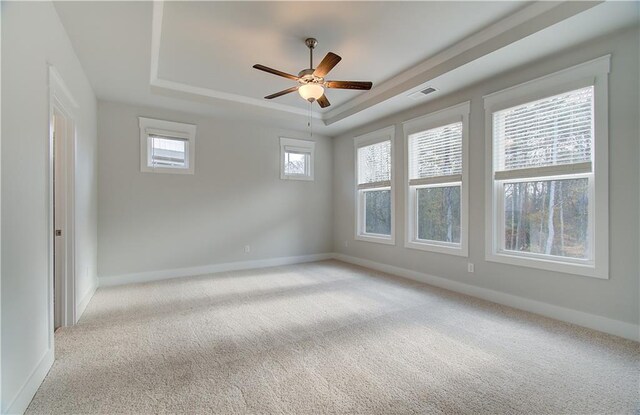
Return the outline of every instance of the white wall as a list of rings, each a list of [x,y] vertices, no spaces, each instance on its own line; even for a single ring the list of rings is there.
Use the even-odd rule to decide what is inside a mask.
[[[80,107],[75,113],[77,130],[76,200],[77,236],[77,302],[81,301],[96,283],[97,210],[96,125],[96,99],[52,4],[48,2],[2,2],[2,147],[1,151],[2,183],[1,229],[2,266],[1,271],[2,407],[3,411],[20,412],[25,409],[51,364],[53,356],[48,305],[48,241],[50,233],[48,222],[48,109],[49,103],[48,80],[48,63],[58,70]]]
[[[638,203],[639,183],[638,159],[639,135],[638,117],[639,109],[639,34],[637,28],[617,33],[523,68],[500,75],[474,86],[427,104],[375,122],[338,137],[334,142],[334,247],[339,253],[441,277],[464,283],[637,325],[640,317],[638,256],[639,250],[639,207]],[[484,113],[482,96],[609,53],[612,57],[609,85],[610,135],[610,280],[604,280],[493,263],[484,260],[485,244],[485,160]],[[471,99],[470,132],[470,231],[469,258],[413,250],[404,248],[404,175],[402,122]],[[354,173],[353,137],[390,125],[396,125],[395,160],[397,173],[395,178],[396,246],[391,246],[354,240]],[[475,263],[475,274],[467,273],[467,262]]]
[[[101,284],[133,274],[178,270],[168,275],[178,275],[183,268],[200,267],[225,263],[331,252],[333,223],[332,218],[332,145],[329,138],[314,135],[312,140],[316,141],[315,181],[281,180],[279,166],[279,136],[309,139],[309,133],[288,131],[246,123],[186,114],[166,110],[100,101],[98,107],[99,167],[99,273]],[[141,173],[138,116],[196,124],[195,175]],[[242,252],[245,245],[251,245],[250,255]]]

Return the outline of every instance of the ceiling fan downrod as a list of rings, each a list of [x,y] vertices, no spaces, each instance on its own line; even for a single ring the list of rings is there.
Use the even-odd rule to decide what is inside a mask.
[[[314,38],[307,38],[305,41],[306,46],[309,48],[310,52],[310,60],[309,69],[313,70],[313,50],[317,45],[318,41]]]

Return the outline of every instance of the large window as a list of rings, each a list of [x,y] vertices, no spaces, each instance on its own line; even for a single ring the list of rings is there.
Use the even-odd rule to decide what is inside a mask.
[[[139,117],[141,162],[141,172],[194,174],[194,158],[196,125]]]
[[[394,126],[355,138],[356,161],[356,239],[390,244],[394,244],[394,197],[392,179],[393,181],[393,148]]]
[[[280,138],[280,159],[281,179],[298,180],[314,180],[314,160],[315,142],[311,141],[287,138]]]
[[[606,278],[608,266],[607,156],[607,78],[609,58],[605,57],[517,87],[485,97],[491,149],[490,196],[492,204],[489,220],[491,240],[488,245],[487,259],[496,261],[598,277]]]
[[[467,242],[467,212],[468,208],[467,173],[468,124],[469,102],[462,104],[416,119],[405,122],[403,126],[405,134],[407,158],[406,239],[405,246],[412,248],[464,256],[468,255]]]

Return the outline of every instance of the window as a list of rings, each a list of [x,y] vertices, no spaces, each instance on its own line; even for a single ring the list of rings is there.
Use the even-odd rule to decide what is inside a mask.
[[[468,117],[471,103],[467,102],[403,123],[407,158],[406,227],[405,247],[463,256],[468,256],[467,229],[468,195],[467,184]]]
[[[391,244],[395,244],[394,231],[394,197],[392,179],[393,181],[393,148],[394,126],[355,138],[356,172],[356,239],[375,242]]]
[[[314,156],[315,142],[311,141],[286,138],[280,138],[281,154],[280,160],[281,172],[281,179],[304,180],[314,180]]]
[[[196,125],[139,117],[141,160],[141,172],[194,174],[194,157]]]
[[[609,71],[609,55],[522,85],[485,97],[490,161],[488,197],[492,205],[487,218],[488,235],[487,248],[488,260],[608,279],[608,177],[607,75]]]

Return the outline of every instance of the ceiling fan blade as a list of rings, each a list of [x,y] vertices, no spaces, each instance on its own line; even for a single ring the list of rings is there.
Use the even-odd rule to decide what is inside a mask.
[[[267,96],[266,95],[265,99],[271,99],[276,98],[289,93],[294,92],[298,90],[299,86],[295,86],[290,88],[289,88]]]
[[[331,52],[329,52],[323,59],[314,71],[313,75],[319,77],[323,77],[327,74],[339,63],[342,58],[339,56]]]
[[[287,78],[292,80],[296,80],[296,81],[300,78],[298,77],[290,74],[271,68],[258,64],[254,64],[253,68],[273,74],[279,76]]]
[[[325,108],[331,105],[329,101],[326,96],[327,95],[322,95],[317,101],[321,108]]]
[[[372,87],[372,82],[364,81],[327,81],[326,86],[329,88],[342,89],[365,90],[370,90]]]

